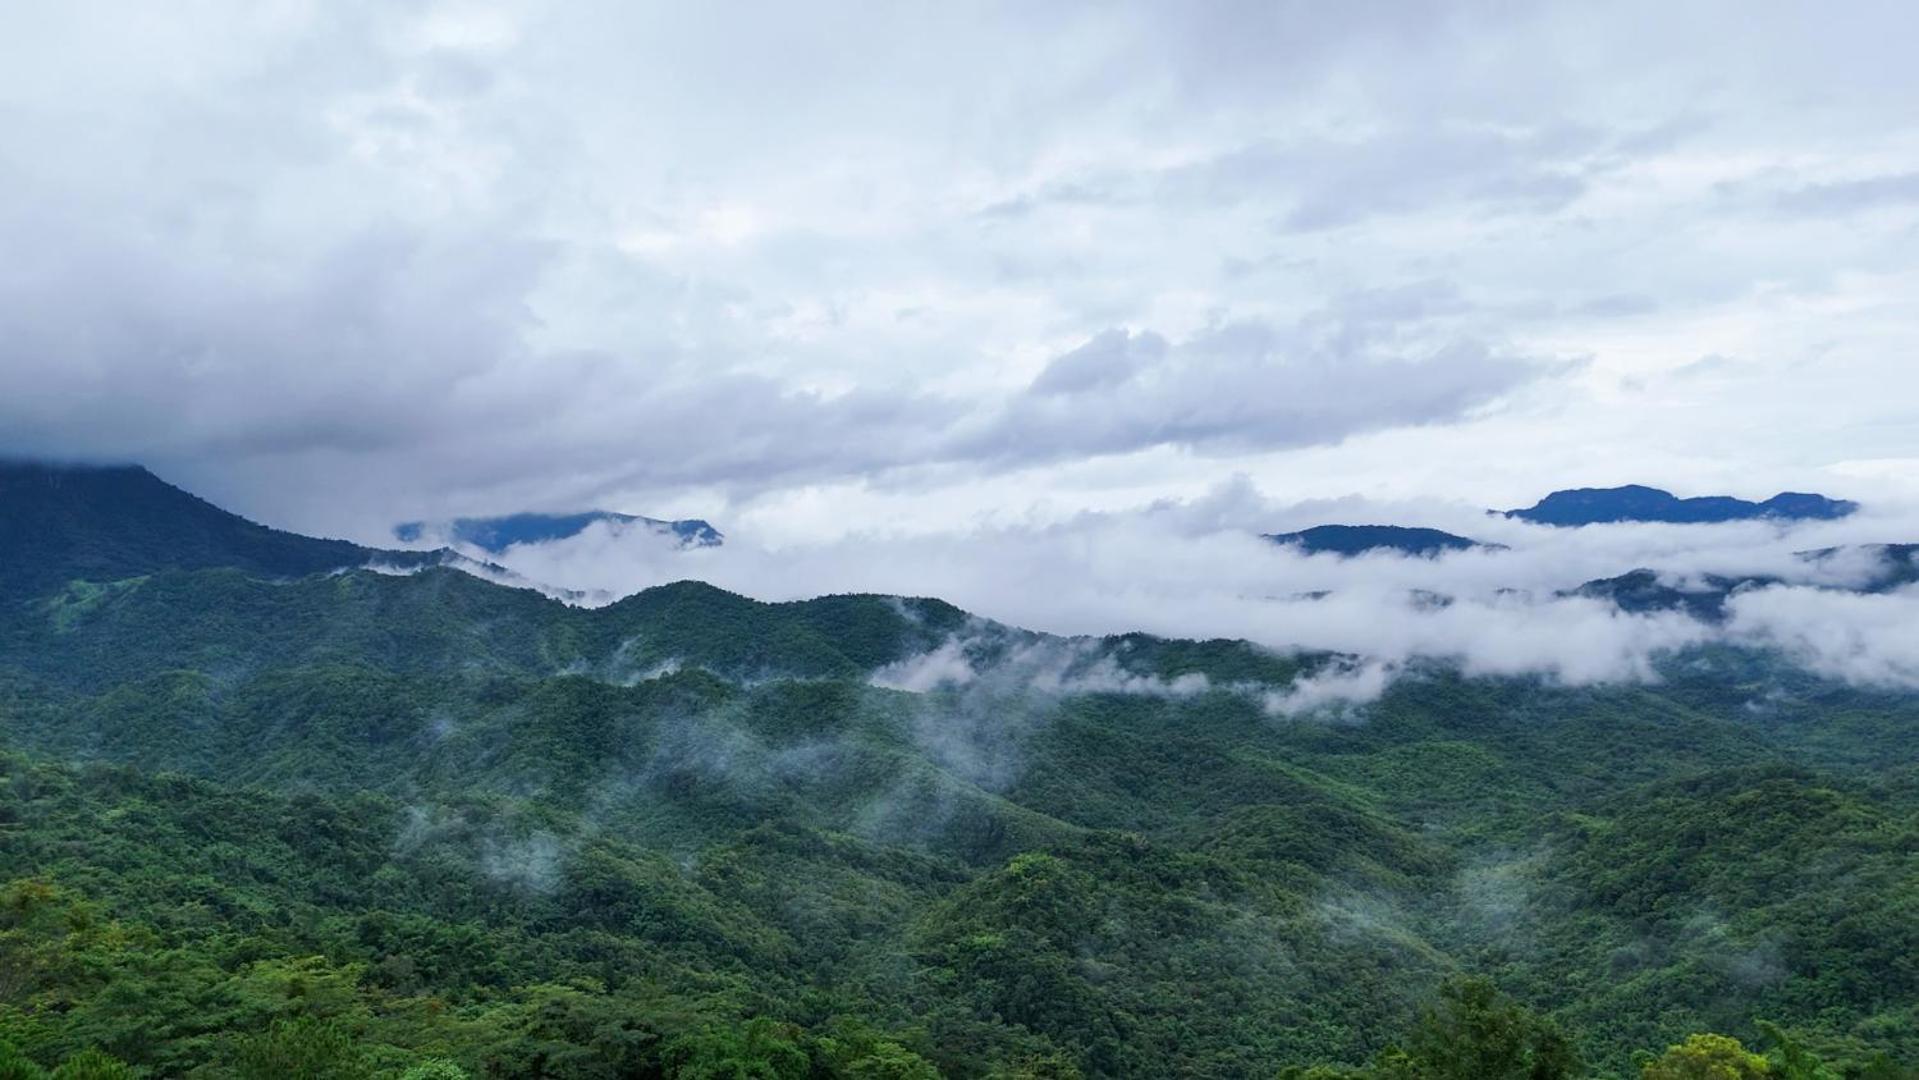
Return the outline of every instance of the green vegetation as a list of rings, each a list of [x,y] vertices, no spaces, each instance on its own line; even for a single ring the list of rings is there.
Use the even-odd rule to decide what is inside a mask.
[[[773,606],[683,582],[589,612],[439,568],[400,577],[357,571],[299,576],[130,561],[118,576],[77,574],[0,600],[0,1078],[63,1077],[1269,1077],[1369,1080],[1601,1077],[1913,1078],[1919,1045],[1919,698],[1827,684],[1759,653],[1701,652],[1674,658],[1660,685],[1584,688],[1416,671],[1358,716],[1279,719],[1260,700],[1326,658],[1275,656],[1239,643],[1120,638],[1069,643],[982,624],[939,602],[844,596]],[[980,669],[1041,651],[1062,666],[1047,680],[995,675],[914,695],[869,684],[874,671],[960,641]]]

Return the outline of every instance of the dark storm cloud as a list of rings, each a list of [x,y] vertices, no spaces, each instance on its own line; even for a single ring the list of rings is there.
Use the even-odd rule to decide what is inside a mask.
[[[932,464],[1001,469],[1173,444],[1211,452],[1307,445],[1385,426],[1450,419],[1538,375],[1542,369],[1464,341],[1427,348],[1403,337],[1449,302],[1426,291],[1355,296],[1288,329],[1240,321],[1174,345],[1152,332],[1107,331],[1051,361],[1024,390],[959,397],[882,383],[835,394],[803,389],[692,350],[664,349],[647,358],[532,348],[524,293],[551,254],[537,245],[394,230],[349,238],[267,275],[223,259],[188,260],[145,245],[69,245],[49,272],[0,282],[0,364],[25,391],[0,398],[0,452],[135,459],[192,467],[227,457],[378,456],[404,460],[443,483],[509,478],[559,469],[599,486],[729,485],[743,488],[844,478]],[[12,234],[28,250],[51,238],[15,219]]]

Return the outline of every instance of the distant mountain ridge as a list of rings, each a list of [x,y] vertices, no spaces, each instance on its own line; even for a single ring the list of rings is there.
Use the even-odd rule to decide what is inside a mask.
[[[1444,552],[1479,549],[1504,550],[1504,545],[1490,544],[1431,528],[1384,525],[1358,525],[1326,524],[1288,533],[1262,534],[1263,538],[1275,543],[1294,547],[1308,555],[1326,553],[1348,556],[1383,550],[1388,550],[1408,555],[1431,558]]]
[[[402,543],[413,543],[427,537],[473,546],[492,554],[500,554],[513,545],[547,542],[569,538],[598,523],[621,529],[637,526],[656,533],[675,535],[684,548],[720,546],[724,535],[702,519],[667,520],[601,510],[593,510],[567,514],[521,513],[495,517],[461,518],[441,523],[414,521],[394,526],[394,537]]]
[[[1833,520],[1853,514],[1859,507],[1854,501],[1832,499],[1820,494],[1783,492],[1759,503],[1728,496],[1678,497],[1669,492],[1643,485],[1626,485],[1621,487],[1568,489],[1552,492],[1531,507],[1503,512],[1506,517],[1544,525],[1563,526],[1629,522],[1712,523],[1759,519],[1796,520]]]

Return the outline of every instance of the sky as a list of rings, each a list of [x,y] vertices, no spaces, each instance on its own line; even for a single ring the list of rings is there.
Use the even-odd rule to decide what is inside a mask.
[[[1641,481],[1689,494],[1814,490],[1893,507],[1919,498],[1919,303],[1919,8],[1909,4],[736,4],[329,2],[72,3],[13,11],[0,50],[0,454],[143,462],[168,479],[269,524],[378,542],[396,520],[588,507],[708,519],[765,547],[847,552],[879,535],[931,556],[964,538],[1051,535],[1170,507],[1260,507],[1272,529],[1314,523],[1289,508],[1437,507],[1429,517],[1528,503],[1553,488]]]

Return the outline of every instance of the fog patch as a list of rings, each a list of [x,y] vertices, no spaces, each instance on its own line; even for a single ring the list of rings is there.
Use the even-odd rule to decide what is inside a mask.
[[[470,867],[476,875],[497,886],[546,894],[562,884],[566,845],[560,835],[540,827],[526,828],[506,819],[476,821],[465,812],[436,806],[408,806],[391,846],[396,856],[412,859],[449,855]]]
[[[1736,640],[1777,649],[1813,671],[1848,682],[1903,689],[1919,686],[1919,586],[1909,586],[1886,593],[1864,594],[1801,587],[1775,586],[1741,592],[1729,599],[1727,632]]]
[[[480,855],[480,865],[486,876],[496,883],[541,893],[552,892],[559,884],[562,849],[558,836],[543,830],[537,830],[526,837],[517,839],[491,839],[483,845]]]
[[[1378,700],[1399,672],[1400,665],[1381,661],[1358,661],[1342,660],[1320,671],[1300,676],[1284,690],[1270,691],[1261,696],[1262,707],[1271,715],[1289,717],[1313,714],[1338,717],[1354,717],[1357,707]]]
[[[1413,919],[1397,900],[1374,890],[1338,888],[1326,891],[1313,902],[1312,911],[1325,930],[1329,941],[1340,945],[1382,947],[1394,952],[1434,960],[1442,959],[1414,925]]]
[[[970,684],[978,673],[961,640],[956,637],[947,640],[931,651],[906,657],[875,670],[869,677],[869,683],[880,687],[914,693],[924,693],[942,686],[960,686]]]
[[[1529,947],[1533,939],[1535,876],[1550,856],[1542,849],[1525,854],[1508,851],[1493,851],[1472,859],[1459,869],[1454,882],[1454,907],[1451,914],[1473,939],[1494,942],[1507,949]]]
[[[908,712],[915,746],[943,769],[987,791],[1005,790],[1017,780],[1024,766],[1024,742],[1055,714],[1062,700],[1081,695],[1114,694],[1174,700],[1192,698],[1215,689],[1211,680],[1197,672],[1166,678],[1127,669],[1113,643],[1094,639],[1041,638],[976,621],[968,631],[948,637],[935,648],[880,667],[869,675],[868,684],[917,695]]]

